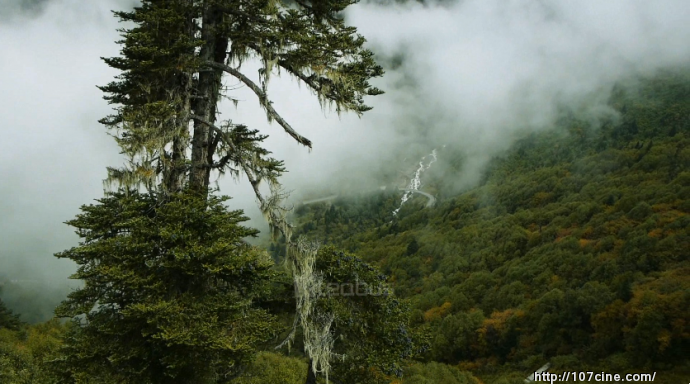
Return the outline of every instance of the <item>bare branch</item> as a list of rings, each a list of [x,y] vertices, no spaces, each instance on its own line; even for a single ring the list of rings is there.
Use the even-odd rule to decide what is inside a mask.
[[[261,105],[265,108],[266,112],[270,119],[274,120],[283,127],[286,132],[302,145],[312,148],[312,142],[295,131],[277,112],[273,107],[265,92],[255,83],[235,68],[216,62],[205,62],[209,67],[220,69],[224,71],[238,79],[250,88],[258,97]]]

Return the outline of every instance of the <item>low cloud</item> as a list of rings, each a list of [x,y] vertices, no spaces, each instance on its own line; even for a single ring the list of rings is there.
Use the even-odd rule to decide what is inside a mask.
[[[288,172],[283,179],[286,189],[294,191],[295,201],[303,196],[349,189],[366,189],[379,185],[382,176],[413,167],[419,157],[444,144],[466,154],[464,174],[454,176],[466,186],[474,183],[488,159],[503,152],[525,132],[550,129],[562,107],[589,113],[594,120],[611,112],[604,107],[611,87],[617,81],[667,68],[687,66],[690,61],[690,6],[683,0],[540,1],[536,0],[469,0],[419,3],[364,1],[346,13],[347,22],[357,26],[386,68],[386,76],[374,82],[388,93],[368,100],[375,108],[360,119],[350,114],[339,117],[322,109],[307,89],[288,77],[274,77],[269,88],[276,109],[300,132],[314,141],[312,152],[298,145],[275,124],[269,125],[253,94],[245,88],[232,91],[232,96],[241,100],[237,109],[228,102],[221,107],[222,116],[272,135],[265,143],[278,159],[285,159]],[[0,167],[0,274],[18,279],[64,279],[75,267],[69,262],[56,260],[52,254],[76,244],[77,238],[63,222],[75,216],[79,206],[102,196],[106,166],[123,164],[117,146],[96,121],[111,111],[96,86],[108,83],[117,74],[98,58],[117,55],[118,24],[109,9],[130,9],[134,1],[108,0],[93,2],[65,0],[23,2],[0,0],[0,70],[2,74]],[[264,228],[248,183],[226,177],[220,181],[221,191],[234,197],[229,205],[246,210],[254,219],[251,224]],[[255,78],[256,63],[249,62],[243,68]],[[226,85],[237,85],[231,78]]]

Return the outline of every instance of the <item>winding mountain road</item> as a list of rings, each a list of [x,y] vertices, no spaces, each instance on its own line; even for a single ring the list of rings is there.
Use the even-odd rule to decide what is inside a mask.
[[[303,200],[302,205],[306,205],[316,203],[323,202],[327,201],[332,200],[338,197],[340,195],[334,194],[336,195],[332,195],[320,198],[309,200],[304,201]]]
[[[425,196],[428,200],[428,201],[425,207],[429,208],[435,205],[437,199],[432,195],[428,193],[417,190],[405,188],[398,188],[399,191],[416,193]],[[333,195],[327,196],[315,199],[307,200],[302,202],[302,205],[306,205],[311,204],[328,201],[336,199],[340,195],[335,194]]]
[[[417,190],[404,188],[399,188],[400,191],[404,191],[416,193],[420,194],[428,198],[429,199],[425,207],[428,208],[432,207],[435,205],[436,199],[434,196],[428,193]]]

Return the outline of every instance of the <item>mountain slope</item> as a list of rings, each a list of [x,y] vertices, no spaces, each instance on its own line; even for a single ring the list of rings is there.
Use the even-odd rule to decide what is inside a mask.
[[[690,350],[690,83],[687,73],[669,73],[642,80],[636,88],[617,87],[609,103],[620,115],[596,126],[574,116],[565,116],[553,130],[524,138],[506,155],[491,162],[481,186],[450,196],[450,186],[457,173],[426,181],[443,195],[436,208],[422,209],[423,202],[406,205],[397,219],[389,223],[398,195],[375,194],[304,207],[297,211],[298,233],[349,249],[367,261],[378,263],[390,276],[397,293],[414,301],[420,325],[430,326],[435,336],[430,359],[475,370],[504,365],[530,371],[550,359],[555,370],[600,367],[607,370],[664,369],[687,362],[685,351]]]

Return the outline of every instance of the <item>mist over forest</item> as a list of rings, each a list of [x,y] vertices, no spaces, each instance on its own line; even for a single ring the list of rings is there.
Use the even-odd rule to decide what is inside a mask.
[[[521,209],[528,210],[533,195],[559,189],[537,174],[542,166],[559,179],[600,168],[590,157],[611,150],[622,151],[617,162],[654,144],[677,157],[651,163],[644,172],[667,172],[666,179],[638,176],[661,189],[676,184],[673,199],[638,195],[624,213],[647,201],[650,214],[628,219],[642,223],[654,212],[660,215],[672,206],[679,218],[674,230],[685,234],[676,246],[667,245],[669,267],[624,270],[633,286],[656,273],[673,274],[675,283],[685,286],[687,279],[674,274],[687,270],[687,256],[674,255],[687,244],[687,161],[688,109],[687,77],[690,61],[690,6],[684,0],[613,0],[609,1],[469,0],[407,1],[365,0],[348,7],[342,14],[347,24],[356,27],[386,74],[370,81],[386,93],[364,99],[373,109],[359,117],[353,113],[339,114],[283,70],[274,72],[266,89],[273,106],[296,130],[314,143],[310,150],[297,143],[275,122],[269,123],[252,90],[231,76],[222,80],[227,94],[237,101],[221,100],[218,116],[270,135],[262,145],[285,163],[286,173],[280,177],[298,234],[352,252],[390,277],[397,293],[412,302],[420,323],[427,323],[440,335],[449,295],[440,288],[447,287],[468,300],[464,323],[484,321],[471,316],[480,307],[488,320],[494,311],[523,310],[523,301],[482,304],[472,286],[462,292],[460,278],[448,275],[450,270],[467,272],[464,278],[487,279],[476,286],[509,285],[497,276],[498,260],[477,259],[483,247],[468,240],[463,251],[444,230],[464,231],[460,216],[491,232],[493,220],[524,226],[534,233],[548,227],[547,212],[513,223]],[[119,55],[118,28],[128,27],[113,17],[111,10],[130,10],[140,2],[129,0],[0,0],[0,125],[4,134],[0,142],[0,299],[22,320],[31,324],[49,321],[56,306],[81,284],[67,278],[77,270],[74,262],[53,255],[77,245],[79,239],[65,222],[75,217],[82,205],[103,197],[106,167],[123,165],[126,160],[118,145],[98,121],[113,111],[97,87],[108,84],[119,73],[100,59]],[[261,232],[249,242],[269,250],[274,260],[281,260],[283,243],[269,239],[269,228],[246,177],[211,173],[212,185],[233,199],[224,203],[231,209],[241,209],[249,218],[247,225]],[[440,344],[432,342],[433,360],[471,371],[471,361],[511,360],[495,350],[467,353]],[[421,190],[437,198],[436,207],[425,210],[421,195],[401,206],[399,188],[407,188],[421,160],[435,150],[436,159],[421,176]],[[250,59],[242,63],[242,72],[260,84],[262,61]],[[558,240],[586,227],[586,219],[551,229]],[[580,190],[573,186],[572,195],[540,195],[546,205],[573,202]],[[485,269],[466,269],[448,256],[457,253]],[[516,253],[523,257],[539,242],[528,235]],[[576,352],[553,346],[530,354],[568,355]],[[514,287],[515,293],[536,299],[547,292]],[[550,184],[549,190],[532,189],[528,198],[519,185]],[[625,188],[620,186],[600,199],[620,199]],[[617,177],[625,178],[639,170],[628,163]],[[611,232],[610,253],[625,237]],[[337,195],[335,199],[303,206],[302,201]],[[580,181],[594,189],[596,176],[594,172]],[[514,180],[533,171],[531,182]],[[597,235],[585,234],[581,239],[599,242]],[[580,286],[591,280],[577,276]],[[677,343],[687,346],[687,334]],[[567,155],[554,148],[571,148]],[[443,354],[458,357],[444,362]],[[491,214],[477,212],[487,206]]]

